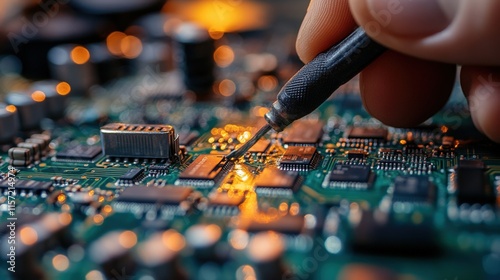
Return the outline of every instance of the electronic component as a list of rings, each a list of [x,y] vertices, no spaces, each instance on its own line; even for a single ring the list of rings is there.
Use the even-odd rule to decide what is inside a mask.
[[[283,237],[273,232],[261,232],[254,235],[249,242],[247,254],[249,258],[255,264],[257,279],[263,280],[286,279],[289,275],[287,269],[281,259],[286,247],[286,243]]]
[[[72,161],[88,161],[90,162],[95,160],[102,152],[102,148],[99,146],[94,146],[77,145],[71,146],[66,148],[61,151],[57,152],[56,157],[57,160]]]
[[[346,153],[349,160],[361,160],[366,159],[366,158],[368,154],[366,151],[362,150],[351,150]]]
[[[370,166],[366,165],[356,165],[336,164],[330,174],[329,178],[325,180],[324,186],[346,188],[366,189],[370,187],[374,179],[374,173],[371,172]]]
[[[432,203],[435,198],[435,192],[434,185],[429,182],[429,178],[425,176],[399,176],[394,179],[394,187],[392,197],[393,202],[399,202],[422,203]]]
[[[130,186],[136,184],[138,184],[145,176],[145,174],[144,169],[140,168],[131,168],[133,169],[129,169],[126,173],[119,177],[118,181],[116,183],[117,186]]]
[[[194,250],[194,257],[199,261],[203,263],[206,262],[223,261],[225,257],[227,257],[225,252],[218,250],[217,244],[221,239],[223,231],[218,225],[214,224],[197,224],[188,228],[185,233],[186,239],[187,244]]]
[[[134,203],[143,204],[159,204],[178,205],[189,197],[193,191],[191,188],[185,187],[177,187],[169,186],[160,188],[156,187],[137,186],[133,186],[125,189],[120,194],[117,201],[122,202]]]
[[[40,91],[44,93],[46,105],[45,108],[47,116],[52,119],[60,119],[64,117],[65,109],[67,108],[66,103],[67,98],[66,98],[70,91],[70,85],[64,82],[60,83],[54,80],[44,80],[33,83],[30,89],[31,92]],[[63,87],[67,85],[67,89],[61,90],[61,84]],[[59,91],[57,90],[59,87]]]
[[[227,192],[220,192],[216,191],[218,192],[214,192],[209,195],[209,206],[223,206],[236,207],[243,203],[245,199],[244,195],[238,194],[230,194]]]
[[[283,143],[287,145],[309,145],[313,146],[318,144],[323,134],[323,122],[307,120],[299,121],[293,123],[290,128],[289,128],[283,132]]]
[[[289,146],[283,155],[280,160],[279,167],[284,170],[305,171],[310,170],[315,168],[319,162],[320,158],[321,158],[315,147],[307,146]]]
[[[32,159],[31,150],[27,148],[17,147],[13,147],[15,148],[10,148],[8,151],[9,159],[10,157],[9,163],[13,166],[20,167],[24,167],[29,165],[32,163]]]
[[[201,186],[212,186],[218,184],[227,174],[227,172],[231,170],[234,164],[232,161],[227,160],[224,156],[220,155],[200,155],[180,174],[176,184],[183,184]]]
[[[5,98],[5,102],[16,107],[17,112],[18,112],[20,128],[25,131],[39,128],[41,120],[45,117],[45,106],[44,102],[45,98],[44,94],[41,92],[35,92],[31,97],[28,93],[10,92]]]
[[[166,125],[152,125],[130,124],[113,123],[101,127],[101,138],[103,150],[106,156],[120,158],[140,158],[163,159],[174,161],[178,160],[179,154],[179,138],[172,126]]]
[[[36,143],[30,143],[22,142],[17,144],[17,146],[21,148],[25,148],[30,150],[30,152],[33,161],[39,161],[41,156],[40,145]]]
[[[15,190],[18,193],[23,193],[34,195],[44,195],[48,194],[53,191],[53,183],[49,182],[30,180],[16,180],[14,184]],[[2,180],[0,183],[0,188],[4,191],[9,190],[10,185],[8,180]]]
[[[239,224],[238,228],[251,232],[270,231],[274,231],[280,233],[292,235],[296,235],[301,234],[304,230],[305,225],[305,221],[304,216],[300,215],[286,215],[284,216],[280,216],[270,220],[261,220],[253,218],[248,219],[242,219]]]
[[[101,266],[106,278],[110,278],[119,273],[124,273],[124,275],[133,275],[136,266],[131,255],[131,250],[137,243],[137,236],[133,231],[127,230],[122,231],[114,231],[108,232],[90,244],[88,254],[92,262]]]
[[[268,140],[264,139],[259,139],[256,144],[252,146],[248,151],[250,153],[265,153],[271,144],[272,143]]]
[[[495,202],[495,194],[492,186],[486,176],[485,170],[486,172],[485,164],[480,161],[461,160],[455,169],[454,184],[456,191],[457,205],[468,204],[470,205],[475,204],[488,204],[493,205]]]
[[[255,183],[255,190],[258,194],[269,195],[290,195],[298,190],[302,183],[303,179],[297,172],[289,171],[283,171],[276,168],[267,167],[262,173],[257,176]]]
[[[163,176],[167,174],[168,174],[169,170],[167,165],[150,165],[149,168],[149,176],[154,177]]]
[[[12,141],[19,129],[19,122],[17,114],[18,114],[16,106],[8,106],[4,103],[0,103],[0,131],[2,132],[0,135],[0,143],[7,143]]]
[[[408,255],[413,256],[423,255],[427,256],[436,254],[439,250],[433,226],[431,222],[426,220],[416,223],[395,220],[386,213],[366,210],[360,210],[349,213],[349,220],[351,221],[352,231],[351,247],[356,251],[380,254]]]
[[[365,127],[355,126],[347,130],[346,133],[347,138],[367,139],[384,140],[386,140],[388,135],[388,131],[386,128],[378,127]]]

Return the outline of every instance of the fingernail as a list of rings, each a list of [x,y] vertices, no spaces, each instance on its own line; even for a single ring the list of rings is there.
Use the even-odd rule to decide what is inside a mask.
[[[453,1],[427,0],[367,0],[370,12],[381,29],[386,31],[395,35],[408,36],[429,36],[445,29],[451,22],[450,16],[443,9],[440,2],[455,2]]]

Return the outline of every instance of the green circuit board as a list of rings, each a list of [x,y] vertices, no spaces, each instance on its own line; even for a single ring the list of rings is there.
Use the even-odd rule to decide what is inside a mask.
[[[453,98],[444,110],[420,127],[404,129],[386,127],[370,117],[361,107],[359,96],[348,87],[314,113],[281,133],[269,133],[244,156],[235,162],[226,161],[223,156],[246,141],[263,122],[262,116],[275,91],[261,92],[247,107],[241,109],[218,102],[193,104],[186,100],[166,99],[149,99],[138,105],[125,98],[114,98],[118,93],[127,96],[121,89],[129,88],[141,80],[128,78],[107,87],[108,96],[86,104],[83,100],[73,99],[69,110],[81,120],[90,109],[95,119],[77,125],[61,122],[42,132],[51,137],[45,154],[26,166],[13,166],[5,149],[0,167],[3,178],[1,203],[3,264],[15,253],[15,275],[4,269],[0,273],[2,279],[359,279],[494,279],[498,276],[500,229],[498,189],[500,182],[500,148],[474,132],[462,98]],[[106,136],[102,129],[108,123],[144,123],[144,115],[154,116],[160,125],[172,125],[180,143],[178,152],[156,159],[137,156],[113,156],[113,149],[145,149],[157,144],[146,142],[120,142]],[[15,192],[9,192],[9,178],[13,178]],[[6,247],[12,233],[16,242]],[[15,224],[12,232],[8,226]]]

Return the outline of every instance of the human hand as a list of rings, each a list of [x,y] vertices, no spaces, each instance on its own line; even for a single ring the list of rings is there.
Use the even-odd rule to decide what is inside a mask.
[[[417,125],[431,116],[444,106],[452,90],[456,73],[456,65],[462,65],[460,73],[461,85],[468,100],[471,114],[475,126],[493,141],[500,142],[500,54],[500,19],[497,15],[500,11],[500,1],[495,0],[312,0],[299,32],[297,43],[297,51],[301,59],[307,63],[319,53],[342,40],[358,25],[362,26],[370,37],[391,49],[366,68],[360,75],[361,96],[366,110],[372,115],[387,125],[399,127]]]

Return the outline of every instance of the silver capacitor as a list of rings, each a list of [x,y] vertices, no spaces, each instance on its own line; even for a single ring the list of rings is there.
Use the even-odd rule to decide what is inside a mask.
[[[16,107],[12,105],[8,105],[4,103],[0,103],[0,143],[6,143],[11,142],[16,135],[19,129],[18,111]]]
[[[33,92],[31,95],[26,92],[10,92],[5,98],[5,102],[10,105],[14,105],[17,109],[19,120],[21,130],[25,130],[23,131],[38,129],[40,126],[41,121],[45,116],[45,95],[41,92]]]

